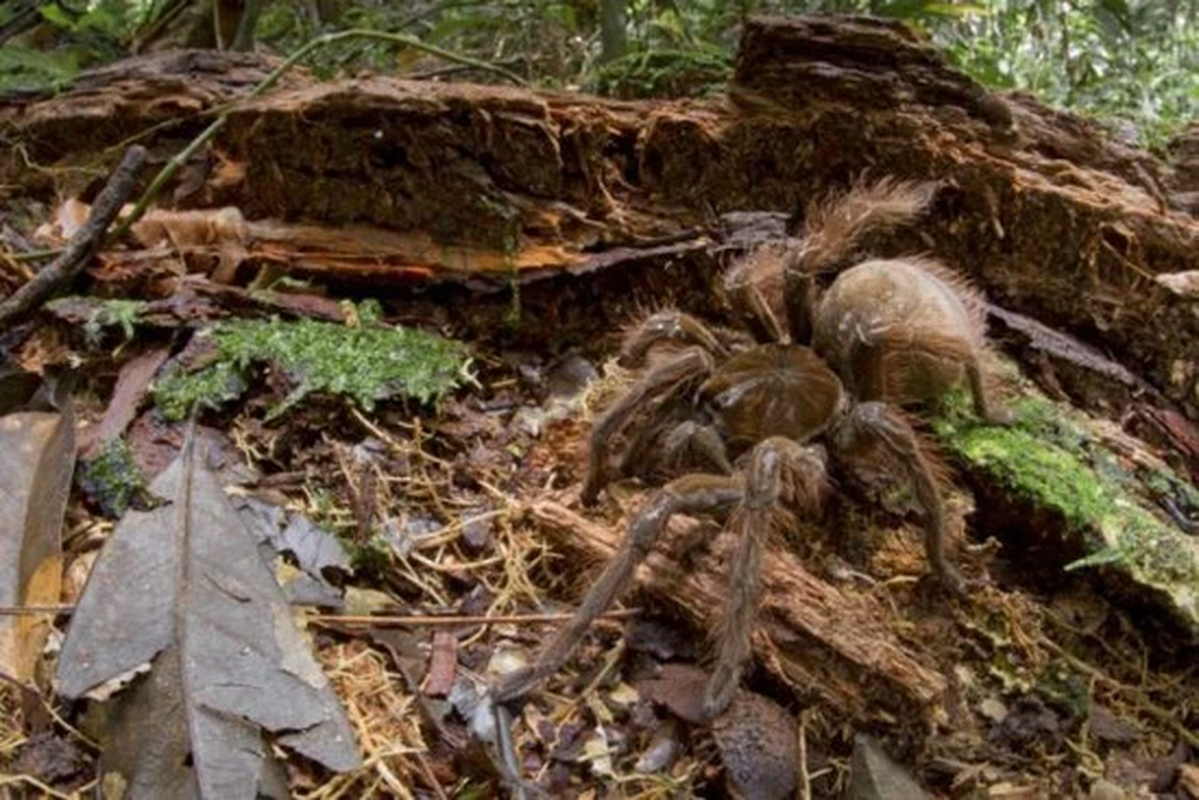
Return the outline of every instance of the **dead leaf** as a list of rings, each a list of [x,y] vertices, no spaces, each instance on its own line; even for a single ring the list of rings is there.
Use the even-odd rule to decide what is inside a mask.
[[[0,418],[0,554],[0,604],[9,606],[58,604],[62,580],[61,531],[75,463],[74,417],[69,406],[64,413],[26,412]],[[50,629],[49,615],[0,616],[0,670],[23,683],[30,680]]]
[[[129,797],[171,797],[254,798],[256,791],[267,791],[273,758],[263,741],[262,732],[273,732],[278,743],[339,772],[359,764],[353,734],[337,699],[294,624],[285,598],[219,484],[195,452],[195,436],[189,436],[180,456],[151,486],[151,492],[170,501],[149,512],[130,511],[118,526],[98,559],[74,615],[59,661],[58,678],[62,695],[75,698],[146,663],[153,664],[150,675],[119,696],[108,729],[103,771],[120,773],[129,784]]]
[[[1189,764],[1184,764],[1179,767],[1178,776],[1178,784],[1180,789],[1185,792],[1188,797],[1193,798],[1199,798],[1199,765]]]
[[[425,681],[424,692],[427,696],[447,696],[453,686],[456,677],[457,657],[457,641],[453,635],[446,631],[436,631],[433,636],[432,653],[429,670]]]
[[[128,361],[122,366],[113,395],[99,424],[85,434],[86,441],[80,449],[88,455],[95,455],[102,445],[121,436],[136,417],[138,409],[156,372],[170,354],[170,347],[157,347],[145,351]]]
[[[342,543],[332,534],[301,513],[288,511],[282,507],[251,497],[235,500],[240,517],[257,542],[266,542],[274,552],[291,554],[299,568],[314,579],[327,585],[329,581],[352,573],[350,557]]]
[[[37,228],[33,235],[34,240],[41,243],[57,246],[64,243],[73,237],[87,220],[90,213],[90,205],[82,202],[76,198],[69,198],[56,208],[52,221],[43,224]]]
[[[672,718],[668,718],[655,729],[650,744],[641,755],[634,767],[635,771],[642,774],[651,774],[667,770],[677,759],[683,747],[682,734],[680,730],[680,723]]]
[[[986,793],[987,800],[1038,800],[1042,796],[1040,788],[1034,785],[1019,785],[1004,781],[988,787]],[[882,795],[888,797],[891,795]]]
[[[47,730],[32,736],[19,745],[13,767],[14,771],[19,774],[32,776],[47,784],[68,783],[85,776],[90,770],[91,760],[81,745],[72,738],[54,730]]]
[[[1038,747],[1044,747],[1052,751],[1059,747],[1065,734],[1066,722],[1056,710],[1048,706],[1041,698],[1034,695],[1026,695],[1015,700],[1007,716],[999,723],[991,728],[987,737],[989,743],[1017,752],[1032,750]]]
[[[1098,703],[1092,703],[1090,710],[1089,719],[1091,735],[1102,742],[1125,745],[1133,743],[1140,738],[1140,733],[1135,725],[1127,719],[1116,715],[1113,711]]]
[[[1154,280],[1175,295],[1185,298],[1192,299],[1199,297],[1199,271],[1170,273],[1155,275]]]
[[[704,671],[692,665],[672,663],[663,665],[659,677],[640,680],[635,683],[635,687],[641,695],[651,701],[666,707],[670,712],[684,721],[694,724],[703,724],[705,717],[702,705],[702,700],[708,677]]]
[[[928,796],[905,769],[895,762],[871,736],[859,734],[855,736],[851,770],[851,781],[847,796],[848,800],[884,800],[901,797],[913,800],[922,800]]]
[[[590,763],[592,774],[605,778],[615,778],[616,776],[613,765],[613,754],[607,733],[603,726],[598,726],[584,742],[582,752],[582,760]]]
[[[26,370],[0,354],[0,415],[7,414],[25,406],[41,384],[41,378],[35,373]]]
[[[341,541],[327,530],[318,525],[305,515],[293,512],[289,514],[287,524],[280,536],[276,546],[280,552],[290,552],[302,570],[318,580],[326,581],[337,575],[346,575],[352,572],[350,557]]]
[[[233,206],[215,209],[174,211],[159,209],[151,210],[132,226],[132,232],[139,242],[151,248],[167,245],[181,253],[197,251],[213,253],[220,259],[211,279],[219,283],[230,283],[237,268],[249,256],[245,243],[248,236],[247,224],[239,209]]]
[[[160,209],[151,210],[132,226],[132,232],[139,242],[148,248],[168,244],[179,249],[212,245],[220,245],[227,242],[244,242],[247,236],[247,223],[237,207],[224,207],[217,209],[175,211]]]

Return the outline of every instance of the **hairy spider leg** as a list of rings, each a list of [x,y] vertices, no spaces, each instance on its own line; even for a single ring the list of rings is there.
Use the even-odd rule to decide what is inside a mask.
[[[716,429],[709,425],[692,420],[684,420],[669,428],[664,436],[655,426],[645,426],[633,437],[618,468],[618,475],[634,475],[647,463],[654,462],[667,474],[675,476],[690,471],[723,475],[732,473],[733,467],[729,459],[726,446]]]
[[[635,520],[616,554],[587,593],[575,614],[562,628],[533,664],[510,673],[493,688],[492,697],[497,703],[507,703],[525,696],[558,670],[576,648],[595,619],[612,605],[630,584],[637,566],[643,562],[654,546],[669,519],[676,513],[706,513],[726,508],[740,501],[744,493],[743,479],[733,476],[687,475],[672,481],[653,494]]]
[[[815,277],[810,273],[802,272],[790,257],[784,261],[783,288],[785,305],[791,339],[795,344],[810,345],[812,341],[816,298]]]
[[[880,451],[884,451],[904,470],[925,517],[925,547],[928,561],[945,589],[959,598],[966,595],[966,583],[956,568],[945,556],[946,512],[936,477],[936,469],[916,431],[899,411],[881,402],[870,401],[853,406],[835,426],[830,441],[835,457],[850,471],[864,472],[879,459]]]
[[[731,702],[752,655],[752,632],[761,594],[762,563],[767,544],[791,519],[784,507],[789,507],[806,516],[819,516],[828,489],[824,448],[805,446],[785,437],[775,436],[764,440],[753,448],[746,464],[744,497],[730,517],[727,528],[737,536],[737,546],[727,575],[728,597],[716,634],[717,654],[713,672],[705,689],[704,711],[709,720],[724,712]]]
[[[725,292],[729,301],[758,343],[780,342],[785,340],[785,332],[766,299],[761,288],[754,281],[755,276],[743,267],[743,262],[726,271],[724,282]]]
[[[712,355],[698,347],[691,347],[665,363],[653,368],[616,404],[597,421],[591,432],[588,459],[588,471],[581,493],[583,505],[593,505],[601,492],[612,479],[610,450],[614,439],[634,415],[640,412],[656,413],[670,398],[690,389],[709,375],[715,369]]]
[[[944,375],[960,375],[965,372],[976,415],[988,422],[1002,425],[1010,423],[1010,415],[1003,409],[995,408],[990,402],[979,355],[981,348],[959,337],[941,336],[925,333],[916,339],[904,334],[897,324],[893,330],[857,335],[849,351],[849,388],[856,399],[863,401],[885,401],[903,405],[911,401],[942,394],[955,380],[934,377],[928,370],[939,371]],[[896,385],[899,391],[888,390]]]

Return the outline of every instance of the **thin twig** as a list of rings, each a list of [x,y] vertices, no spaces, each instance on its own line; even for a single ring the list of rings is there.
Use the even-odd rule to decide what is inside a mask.
[[[463,625],[461,626],[508,624],[534,624],[570,620],[574,613],[551,613],[549,614],[506,615],[452,616],[355,616],[330,614],[314,615],[307,620],[317,623],[365,624],[379,626],[409,626],[418,627]],[[624,619],[636,616],[642,611],[638,608],[612,610],[601,615],[599,619]]]
[[[94,780],[68,794],[62,793],[30,775],[20,774],[16,775],[0,775],[0,790],[10,786],[20,786],[27,785],[36,789],[46,797],[56,798],[56,800],[74,800],[79,797],[86,796],[87,792],[95,786],[98,781]],[[9,794],[5,791],[1,793],[6,798]]]
[[[92,206],[87,220],[71,238],[59,256],[0,304],[0,329],[8,328],[18,319],[28,314],[73,282],[88,264],[108,228],[132,193],[139,173],[147,157],[147,148],[136,145],[129,148]]]
[[[1118,693],[1132,699],[1142,711],[1169,727],[1193,748],[1199,748],[1199,735],[1189,730],[1178,718],[1175,714],[1151,701],[1146,694],[1135,687],[1123,683],[1107,675],[1101,670],[1069,652],[1049,638],[1044,637],[1042,643],[1077,670],[1097,681],[1106,685]]]
[[[423,751],[415,751],[414,757],[427,782],[439,800],[450,800],[448,796],[438,780],[427,757]]]
[[[32,605],[30,606],[0,606],[0,616],[21,616],[39,614],[72,614],[76,606],[70,605]]]
[[[811,777],[808,767],[807,742],[807,720],[808,709],[799,715],[798,726],[798,763],[800,800],[812,800],[812,792]]]
[[[362,616],[327,614],[314,615],[308,618],[311,622],[320,623],[367,624],[383,626],[409,626],[420,627],[435,626],[513,624],[534,624],[569,620],[574,616],[571,612],[517,615],[484,615],[468,616],[456,615]],[[0,606],[0,616],[19,616],[41,614],[72,614],[76,607],[72,605],[43,605],[39,606]],[[638,608],[612,610],[601,615],[599,619],[624,619],[636,616],[642,611]]]
[[[499,759],[493,763],[500,775],[508,780],[515,800],[528,800],[528,792],[525,784],[521,777],[520,765],[512,735],[512,719],[510,710],[501,704],[493,704],[492,709],[496,732],[496,742],[499,753]]]

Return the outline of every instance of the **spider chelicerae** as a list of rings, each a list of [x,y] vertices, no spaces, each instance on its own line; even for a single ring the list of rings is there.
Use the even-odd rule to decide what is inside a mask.
[[[493,699],[504,703],[525,696],[570,656],[592,622],[618,599],[674,514],[727,514],[727,526],[740,538],[728,572],[729,591],[716,638],[715,664],[704,697],[704,713],[713,717],[727,709],[751,655],[751,633],[760,591],[760,569],[766,543],[794,517],[817,517],[829,492],[828,461],[850,475],[868,476],[890,469],[906,482],[924,517],[926,557],[943,587],[958,598],[966,594],[966,582],[944,553],[946,516],[934,458],[898,406],[936,398],[964,380],[969,385],[977,414],[994,423],[1005,423],[1007,415],[990,404],[983,368],[983,303],[978,293],[940,264],[924,257],[855,260],[862,236],[921,214],[933,197],[935,185],[885,181],[860,185],[809,210],[802,238],[763,246],[734,265],[725,276],[725,292],[745,331],[718,329],[676,309],[650,314],[625,336],[620,361],[644,370],[641,376],[597,421],[592,430],[582,502],[591,506],[611,480],[633,476],[666,483],[654,491],[632,522],[627,537],[568,622],[532,665],[507,676],[493,689]],[[835,272],[831,286],[818,294],[817,277]],[[660,358],[649,357],[664,348],[671,352]]]

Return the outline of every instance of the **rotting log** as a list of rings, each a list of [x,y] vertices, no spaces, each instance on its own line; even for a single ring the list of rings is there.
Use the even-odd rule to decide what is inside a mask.
[[[213,112],[249,92],[283,61],[279,58],[254,54],[191,50],[132,57],[81,74],[68,90],[56,91],[45,96],[20,94],[0,96],[0,129],[6,137],[0,151],[0,178],[9,197],[18,184],[22,190],[53,197],[54,191],[81,192],[111,172],[105,161],[116,162],[127,145],[140,142],[151,150],[149,164],[160,166],[209,124]],[[302,68],[283,77],[280,88],[297,88],[312,84],[312,77]]]
[[[1018,94],[991,95],[948,66],[941,54],[898,23],[860,18],[751,18],[744,28],[736,72],[726,97],[705,101],[609,101],[580,95],[461,84],[424,83],[376,77],[315,85],[299,72],[268,96],[236,104],[214,145],[204,190],[178,193],[180,204],[239,207],[249,220],[369,226],[428,238],[448,254],[478,253],[477,262],[385,263],[405,277],[401,288],[390,287],[386,270],[373,268],[360,276],[377,292],[410,296],[412,266],[451,276],[489,265],[493,285],[510,290],[527,277],[519,299],[531,313],[503,331],[509,341],[595,341],[595,325],[612,326],[591,300],[597,288],[625,297],[638,293],[598,272],[580,282],[522,254],[583,254],[659,240],[710,224],[725,211],[760,210],[793,213],[807,200],[864,172],[941,180],[943,187],[926,224],[884,243],[884,249],[927,249],[977,280],[993,301],[1096,345],[1133,370],[1194,418],[1199,414],[1199,319],[1192,300],[1163,288],[1155,277],[1199,269],[1199,224],[1186,210],[1187,185],[1152,157],[1112,138],[1100,126]],[[153,154],[163,160],[206,121],[200,115],[239,97],[271,63],[230,55],[224,74],[217,55],[169,55],[111,65],[53,99],[0,103],[0,127],[8,144],[0,169],[4,184],[49,188],[43,168],[80,164],[136,133],[173,119],[182,123],[146,134]],[[704,292],[720,262],[701,249],[685,259],[666,256],[637,262],[645,300],[664,287],[707,310]],[[465,287],[453,298],[474,297]]]
[[[866,596],[843,592],[815,576],[793,555],[782,548],[771,548],[764,562],[762,598],[754,639],[756,661],[775,679],[791,687],[801,699],[820,700],[857,725],[888,717],[914,736],[926,735],[941,717],[945,678],[915,658],[884,624],[886,615],[878,602]],[[737,542],[726,532],[716,537],[706,552],[688,559],[689,570],[667,555],[684,535],[669,535],[637,572],[638,586],[685,615],[697,630],[716,630],[717,617],[728,593],[724,569]],[[525,507],[526,516],[563,552],[584,563],[606,562],[613,556],[623,537],[622,532],[590,521],[556,502],[536,502]]]

